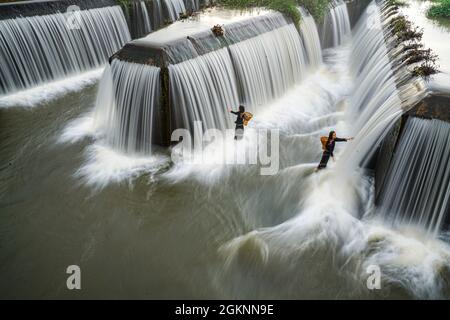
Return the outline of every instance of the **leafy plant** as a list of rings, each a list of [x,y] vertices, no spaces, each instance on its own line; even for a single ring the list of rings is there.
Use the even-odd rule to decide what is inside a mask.
[[[393,19],[391,23],[393,31],[393,34],[397,36],[399,42],[403,42],[408,41],[413,42],[417,42],[421,40],[423,35],[423,30],[418,27],[412,25],[412,23],[403,16],[400,16],[394,19]]]
[[[427,80],[430,76],[439,72],[437,64],[438,56],[430,49],[424,49],[424,46],[421,42],[423,35],[423,30],[416,26],[403,15],[399,14],[398,16],[392,19],[390,23],[392,35],[396,36],[399,42],[404,45],[403,50],[404,54],[402,58],[403,62],[409,65],[416,65],[412,71],[412,76],[421,77]],[[398,13],[398,8],[394,2],[395,0],[391,0],[387,2],[387,9],[393,8],[393,12]]]
[[[117,0],[117,2],[123,9],[124,11],[128,16],[130,8],[131,0]]]
[[[430,7],[427,13],[428,16],[433,18],[437,17],[450,18],[450,0],[437,0],[437,2]]]

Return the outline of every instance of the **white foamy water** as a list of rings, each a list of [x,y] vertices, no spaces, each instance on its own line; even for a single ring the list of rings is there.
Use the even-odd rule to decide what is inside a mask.
[[[312,185],[305,191],[308,199],[303,208],[295,218],[274,227],[257,230],[233,240],[219,249],[226,262],[221,274],[226,274],[224,281],[230,294],[242,298],[248,297],[237,290],[239,286],[253,289],[257,298],[269,298],[271,290],[276,290],[282,296],[329,298],[374,297],[378,294],[390,296],[425,298],[442,298],[446,288],[441,277],[447,277],[450,269],[450,248],[446,244],[436,240],[431,240],[423,234],[406,230],[402,232],[392,230],[377,221],[361,221],[354,216],[359,213],[354,204],[357,199],[365,201],[368,194],[359,194],[356,190],[349,192],[351,188],[359,189],[363,186],[350,181],[333,180],[334,172],[330,171],[322,175],[309,177]],[[382,276],[381,291],[371,291],[366,288],[369,266],[376,266],[380,268]],[[242,273],[252,269],[253,278],[242,277]],[[284,277],[272,271],[279,268],[288,276]],[[370,181],[363,181],[367,188]]]
[[[97,189],[102,189],[110,184],[119,183],[128,181],[132,182],[136,178],[145,174],[147,175],[155,173],[167,166],[168,162],[168,158],[160,155],[150,156],[132,156],[118,152],[101,143],[97,143],[86,148],[86,161],[78,171],[73,175],[77,178],[80,179],[87,185]]]
[[[85,162],[81,167],[74,175],[78,179],[82,181],[82,183],[99,190],[110,184],[119,183],[129,180],[131,181],[136,178],[144,174],[152,174],[169,165],[170,159],[167,155],[157,154],[152,156],[148,155],[129,154],[115,150],[108,145],[104,138],[105,134],[101,127],[96,123],[94,115],[90,112],[68,123],[64,129],[57,142],[61,144],[73,144],[84,140],[90,138],[94,143],[86,148],[85,153]]]
[[[0,97],[0,108],[21,107],[30,108],[38,106],[59,98],[70,92],[80,91],[89,86],[96,84],[99,80],[103,72],[103,68],[99,68],[94,70],[71,77],[49,83],[29,89],[21,91],[8,95]]]

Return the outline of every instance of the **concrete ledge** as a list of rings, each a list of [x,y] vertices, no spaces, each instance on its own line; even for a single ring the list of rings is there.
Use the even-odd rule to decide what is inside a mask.
[[[409,116],[430,119],[436,119],[448,122],[450,122],[450,95],[443,93],[438,92],[431,95],[423,100],[416,106],[405,115]]]
[[[176,64],[231,45],[246,40],[287,25],[291,21],[277,12],[264,10],[251,14],[243,14],[238,11],[214,8],[191,19],[183,21],[178,21],[145,37],[132,41],[111,57],[110,61],[117,59],[125,61],[152,65],[163,68],[171,64]],[[217,24],[224,25],[225,35],[217,38],[210,29]],[[170,55],[176,51],[176,55]]]

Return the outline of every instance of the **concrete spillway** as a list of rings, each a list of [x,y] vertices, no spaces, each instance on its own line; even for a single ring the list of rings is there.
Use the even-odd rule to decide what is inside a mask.
[[[295,26],[291,19],[277,12],[261,10],[243,13],[215,8],[186,21],[179,21],[164,29],[128,43],[110,59],[112,72],[119,67],[124,71],[136,64],[151,66],[147,71],[159,73],[160,83],[150,89],[159,95],[158,103],[152,110],[152,141],[158,144],[169,145],[171,132],[178,128],[192,129],[194,121],[202,121],[204,129],[213,128],[224,129],[232,127],[232,121],[226,113],[227,107],[235,108],[239,103],[244,104],[251,112],[257,112],[259,105],[281,96],[290,87],[301,80],[307,69],[318,65],[321,61],[320,42],[313,18],[303,10],[302,27]],[[132,140],[131,145],[140,146],[135,140],[140,138],[132,132],[148,132],[147,124],[134,121],[133,112],[125,112],[126,119],[116,119],[116,123],[127,123],[121,134]],[[108,94],[117,94],[122,86],[131,85],[122,81],[118,74],[112,81],[114,88]],[[211,30],[214,25],[221,25],[224,31],[223,35],[217,35]],[[112,105],[106,106],[102,105],[100,114],[107,114],[117,106]],[[141,110],[141,107],[123,106],[126,110]],[[141,151],[140,147],[133,151]]]

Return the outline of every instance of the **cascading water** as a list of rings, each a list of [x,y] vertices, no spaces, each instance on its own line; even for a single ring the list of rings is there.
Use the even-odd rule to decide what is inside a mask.
[[[232,45],[226,50],[221,51],[219,59],[218,52],[213,52],[188,61],[183,63],[170,66],[172,98],[176,112],[183,110],[183,114],[178,116],[174,120],[178,127],[190,127],[194,120],[201,120],[207,128],[225,129],[230,127],[230,117],[225,114],[227,107],[238,105],[238,96],[240,102],[246,105],[249,111],[256,112],[259,105],[265,104],[282,95],[290,87],[301,80],[305,73],[308,66],[308,60],[310,66],[317,67],[321,60],[321,51],[314,19],[303,11],[305,19],[301,29],[301,38],[294,25],[289,24],[244,41],[238,42],[238,40],[247,37],[248,30],[244,30],[239,34],[240,29],[234,27],[232,33],[225,36],[237,43]],[[277,20],[284,19],[281,15],[275,15],[270,23],[274,25],[281,24]],[[256,25],[254,33],[261,32],[260,26]],[[206,65],[205,61],[215,61]],[[221,59],[222,63],[214,60]],[[205,43],[201,50],[205,50]],[[198,85],[199,79],[203,79]],[[197,39],[196,44],[200,45]]]
[[[260,36],[234,45],[230,47],[230,53],[236,69],[237,76],[241,91],[240,100],[251,111],[255,112],[259,106],[280,97],[290,87],[294,84],[300,81],[305,74],[306,64],[306,57],[299,34],[294,25],[291,24]]]
[[[441,230],[445,217],[450,211],[450,124],[439,120],[430,120],[415,118],[409,118],[406,123],[385,183],[380,201],[380,210],[385,219],[395,225],[405,226],[411,224],[415,224],[426,230],[430,235],[437,236]]]
[[[151,21],[149,15],[148,9],[145,1],[140,1],[136,2],[133,2],[131,7],[132,11],[131,18],[130,16],[131,24],[130,31],[134,38],[138,38],[144,36],[152,31]]]
[[[303,7],[299,7],[302,19],[300,26],[300,33],[302,37],[304,46],[306,52],[309,65],[314,67],[318,67],[322,62],[322,51],[319,34],[317,28],[315,21],[312,15],[307,12]]]
[[[185,4],[183,0],[164,0],[165,5],[169,15],[170,20],[173,22],[177,20],[178,20],[180,13],[182,13],[186,12],[186,9]]]
[[[115,60],[111,63],[111,67],[107,67],[100,83],[100,87],[97,100],[97,107],[95,121],[96,127],[101,129],[104,133],[109,144],[118,150],[132,154],[139,153],[149,154],[151,150],[152,135],[154,127],[158,123],[153,119],[158,111],[160,91],[160,68]]]
[[[326,48],[339,46],[344,42],[345,38],[349,36],[351,29],[350,25],[350,21],[346,3],[342,0],[338,0],[331,3],[330,8],[328,12],[325,17],[323,24],[321,26],[321,40],[322,48]]]
[[[185,6],[187,10],[196,11],[198,11],[200,8],[201,4],[206,4],[208,0],[185,0]]]
[[[175,128],[186,128],[193,132],[193,127],[194,121],[202,121],[205,128],[210,128],[225,129],[230,127],[232,123],[230,118],[227,114],[227,107],[238,105],[238,92],[236,78],[233,65],[227,49],[225,48],[178,64],[169,66],[169,70],[171,85],[171,97],[174,104],[172,119]]]
[[[396,39],[391,36],[384,36],[383,30],[392,17],[386,19],[382,17],[379,7],[372,3],[367,10],[367,18],[359,22],[355,29],[353,42],[354,46],[352,52],[350,69],[356,84],[354,91],[349,101],[349,107],[347,111],[347,120],[353,122],[350,133],[356,137],[353,148],[345,150],[343,156],[347,160],[341,162],[342,166],[346,166],[348,170],[341,169],[346,172],[351,171],[353,167],[364,166],[368,162],[382,139],[389,129],[400,117],[406,111],[411,108],[426,95],[425,87],[421,79],[410,79],[404,82],[400,79],[408,79],[409,72],[400,66],[401,55],[395,55],[396,51],[387,48],[395,48]],[[392,61],[397,65],[395,68]]]
[[[7,94],[92,69],[103,65],[111,55],[131,39],[122,10],[119,6],[115,6],[82,11],[4,20],[0,21],[0,95]]]
[[[235,44],[207,53],[203,53],[217,41],[213,35],[201,40],[197,38],[180,41],[173,45],[165,48],[171,61],[183,61],[169,66],[171,113],[171,129],[186,128],[193,132],[194,121],[202,121],[204,130],[212,128],[222,130],[232,127],[233,122],[226,108],[235,107],[240,103],[244,103],[249,111],[257,112],[259,106],[279,97],[303,78],[309,68],[317,67],[321,60],[320,47],[314,22],[311,16],[306,16],[307,24],[298,32],[295,26],[280,14],[271,13],[267,21],[261,23],[258,18],[251,26],[252,29],[245,29],[240,32],[238,28],[232,28],[229,34],[225,36],[225,40]],[[117,142],[118,136],[123,135],[126,142],[139,131],[131,131],[132,127],[124,126],[120,132],[107,131]],[[117,82],[111,92],[118,90],[129,91],[129,87],[138,83],[129,82],[127,78],[117,76]],[[124,69],[134,64],[112,64],[113,74],[119,74],[114,69],[119,68]],[[133,113],[139,111],[129,105],[127,113],[138,119],[141,115]],[[179,50],[180,45],[182,49],[188,48],[189,57],[195,57],[184,61],[186,57],[186,50]],[[266,30],[269,25],[281,26],[271,31]],[[143,72],[154,74],[154,69],[144,68]],[[159,101],[157,96],[152,100],[145,98],[147,102]],[[156,105],[146,105],[150,109],[155,109]],[[126,108],[125,99],[120,108]],[[262,34],[249,38],[249,34],[258,34]],[[158,90],[151,90],[154,94],[159,95]],[[107,111],[101,107],[100,114]],[[139,89],[135,94],[144,94]],[[141,141],[140,137],[135,137],[135,141]],[[113,142],[115,146],[124,144]],[[127,144],[127,148],[136,144]],[[114,108],[112,104],[108,104],[110,108]],[[196,42],[195,47],[191,41]],[[122,120],[110,121],[117,122]]]

